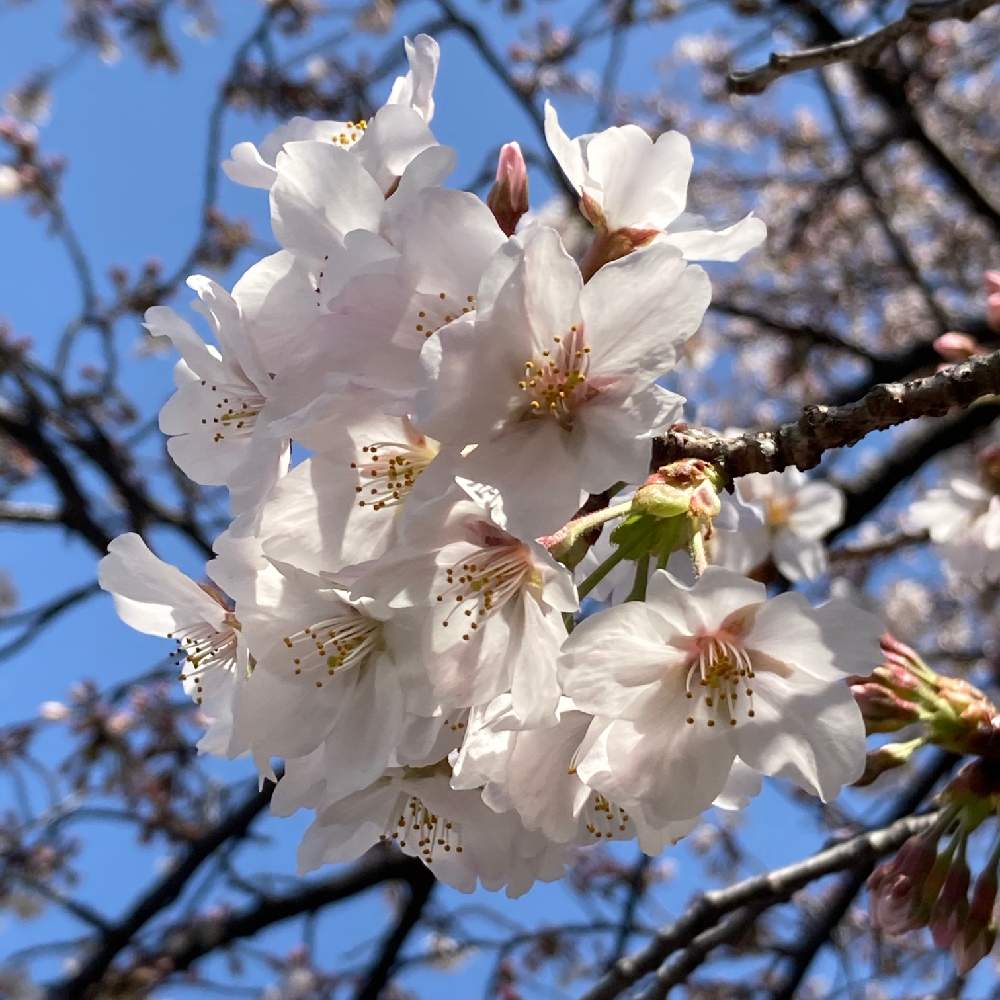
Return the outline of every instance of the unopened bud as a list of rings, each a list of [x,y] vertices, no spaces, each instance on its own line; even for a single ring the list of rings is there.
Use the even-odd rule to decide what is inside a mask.
[[[862,777],[855,782],[856,787],[864,787],[875,781],[879,776],[887,771],[906,764],[912,755],[925,742],[921,737],[904,743],[890,743],[876,749],[867,756],[865,769]]]
[[[888,934],[897,935],[922,926],[924,921],[921,911],[922,890],[938,859],[935,839],[924,834],[912,837],[904,843],[893,859],[878,866],[869,878],[867,883],[871,897],[870,906],[873,923]]]
[[[967,334],[958,332],[949,332],[934,340],[933,345],[934,350],[947,362],[962,362],[985,351],[974,338]]]
[[[502,146],[499,155],[495,182],[487,197],[486,201],[502,231],[508,236],[513,235],[520,219],[529,209],[527,167],[518,142],[510,142]]]
[[[931,912],[930,929],[936,946],[949,949],[965,925],[969,907],[967,897],[970,880],[970,872],[967,864],[963,858],[958,858],[951,863],[940,892]]]
[[[699,459],[684,459],[662,467],[648,477],[633,498],[633,510],[657,517],[664,518],[687,514],[700,518],[712,518],[718,514],[721,506],[716,487],[718,474],[711,464]]]
[[[851,691],[862,713],[868,734],[895,732],[921,719],[921,711],[918,705],[901,697],[889,688],[877,683],[859,683],[851,685]]]

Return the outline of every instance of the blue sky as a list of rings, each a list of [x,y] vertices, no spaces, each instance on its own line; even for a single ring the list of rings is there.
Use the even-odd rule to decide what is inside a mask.
[[[220,36],[206,43],[184,36],[177,21],[172,24],[185,61],[182,72],[148,71],[127,48],[121,61],[110,68],[88,54],[56,83],[52,120],[42,128],[42,149],[70,157],[63,190],[70,217],[105,292],[107,268],[120,263],[135,273],[149,255],[160,259],[169,273],[186,254],[197,226],[209,105],[235,48],[259,15],[256,3],[220,2]],[[74,609],[18,656],[0,665],[0,714],[5,722],[31,716],[42,701],[62,698],[73,681],[88,677],[106,686],[148,669],[167,652],[163,642],[136,634],[120,623],[103,595]],[[58,332],[77,309],[77,284],[62,249],[19,202],[0,202],[0,315],[18,335],[32,338],[41,357],[50,358]],[[538,150],[535,129],[462,38],[443,37],[435,133],[460,153],[455,182],[461,184],[479,170],[486,151],[512,138]],[[94,577],[92,551],[56,531],[0,528],[0,569],[15,578],[23,608]],[[129,828],[101,825],[85,837],[82,898],[113,912],[154,876],[164,859],[158,850],[138,849]],[[53,0],[0,10],[0,93],[45,63],[57,64],[70,50],[57,36],[64,4]],[[753,856],[760,867],[789,862],[816,845],[817,836],[803,812],[790,810],[783,793],[770,787],[745,817]],[[139,326],[130,318],[115,331],[125,364],[125,382],[150,415],[169,394],[172,357],[138,355]],[[386,911],[377,893],[327,916],[319,939],[329,963],[381,932]],[[565,886],[541,886],[516,904],[481,893],[471,901],[524,923],[587,919]],[[680,31],[705,31],[708,21],[691,18],[634,37],[623,73],[623,86],[639,87]],[[295,843],[305,821],[298,817],[264,826],[270,839],[248,851],[248,869],[293,874]],[[34,942],[73,935],[80,928],[51,909],[38,920],[21,924],[0,916],[0,957]],[[222,180],[221,206],[229,214],[247,218],[263,245],[270,241],[265,197]],[[699,869],[684,846],[672,853],[678,874],[660,901],[675,912],[695,888]],[[241,139],[260,139],[275,122],[232,112],[227,117],[222,149]],[[382,53],[395,37],[426,20],[434,5],[411,3],[390,36],[363,43],[374,53]],[[456,997],[479,995],[488,960],[480,957],[462,968],[453,985]],[[198,575],[198,555],[165,534],[157,539],[162,554]],[[463,7],[487,22],[493,44],[499,49],[512,36],[508,25],[491,18],[489,6],[465,0]],[[564,97],[559,108],[570,133],[590,127],[591,110]],[[600,74],[605,49],[602,42],[586,52],[580,63]],[[218,777],[251,775],[249,762],[217,764]],[[270,940],[289,944],[297,940],[298,928],[275,929]],[[546,5],[553,18],[580,5],[565,1]],[[163,997],[200,996],[180,985],[163,991]],[[206,964],[214,979],[227,978],[222,962]],[[414,987],[430,981],[428,972],[412,972]],[[467,902],[446,889],[440,899],[451,904]],[[240,269],[219,277],[231,285]],[[61,739],[53,735],[48,746],[58,751]],[[300,40],[285,47],[291,53],[303,47]],[[782,100],[796,100],[794,85]],[[535,199],[546,188],[535,180]],[[266,981],[259,969],[251,981]],[[650,909],[650,920],[666,914]]]

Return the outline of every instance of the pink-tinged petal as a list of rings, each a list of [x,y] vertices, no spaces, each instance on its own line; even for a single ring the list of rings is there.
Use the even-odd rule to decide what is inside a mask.
[[[665,235],[665,239],[670,245],[679,249],[687,261],[737,261],[746,253],[762,244],[766,238],[767,230],[764,222],[750,213],[740,221],[722,230],[694,229],[678,231],[672,230]]]
[[[547,100],[545,104],[545,134],[548,147],[569,181],[578,193],[583,193],[588,185],[588,177],[583,154],[581,140],[590,137],[581,137],[572,141],[560,126],[557,113],[553,105]]]
[[[384,194],[389,193],[412,161],[425,150],[439,145],[421,115],[410,107],[389,104],[379,109],[370,121],[362,137],[351,150],[352,154],[375,180]]]
[[[544,613],[533,596],[523,592],[511,614],[511,634],[508,649],[508,660],[513,712],[525,727],[540,727],[555,722],[560,693],[557,677],[557,667],[560,645],[567,634],[559,612]],[[491,623],[487,620],[483,628],[488,629]]]
[[[690,634],[711,633],[720,628],[726,621],[739,612],[761,605],[766,599],[766,586],[720,566],[709,566],[689,591],[679,585],[666,574],[656,574],[647,591],[647,599],[655,604],[680,606]]]
[[[750,766],[766,775],[786,778],[825,801],[834,799],[843,786],[857,780],[864,771],[866,755],[865,728],[861,713],[845,681],[818,683],[810,678],[794,675],[786,678],[771,672],[758,672],[754,679],[754,717],[741,722],[734,730],[738,755]]]
[[[577,762],[577,773],[586,784],[602,792],[615,804],[630,807],[634,804],[640,806],[647,821],[655,826],[695,817],[705,810],[723,790],[736,753],[729,727],[710,730],[686,722],[687,705],[681,689],[679,698],[664,699],[657,704],[657,712],[640,721],[615,720],[606,727]]]
[[[789,517],[788,524],[789,529],[804,538],[819,540],[843,522],[845,500],[843,492],[832,484],[817,480],[813,480],[804,484],[794,496],[794,507]]]
[[[435,108],[433,90],[437,76],[440,53],[439,45],[431,36],[421,33],[412,40],[404,38],[404,46],[409,66],[409,70],[406,75],[395,80],[386,104],[399,104],[411,107],[428,123],[432,120]]]
[[[223,624],[226,611],[199,586],[175,567],[161,560],[152,553],[138,534],[129,533],[116,537],[109,546],[108,555],[100,561],[98,577],[101,587],[113,595],[120,618],[133,628],[147,634],[165,636],[173,631],[203,622],[218,628]]]
[[[672,672],[682,673],[684,654],[666,644],[665,635],[668,631],[663,620],[654,608],[642,602],[629,602],[590,616],[580,623],[565,641],[559,663],[559,678],[565,694],[570,697],[579,709],[597,715],[618,718],[638,718],[646,709],[650,698],[656,697],[661,685]]]
[[[165,306],[151,306],[144,314],[144,326],[153,337],[165,337],[169,339],[189,368],[197,378],[212,381],[221,380],[226,376],[218,351],[203,341],[189,324],[172,309]]]
[[[819,626],[826,644],[836,651],[831,664],[834,671],[843,676],[869,674],[882,660],[880,641],[886,627],[879,617],[842,599],[834,599],[813,610],[813,615]]]
[[[773,536],[771,548],[774,561],[781,573],[790,581],[815,579],[827,572],[828,564],[825,547],[821,541],[805,538],[787,529],[781,529]]]
[[[404,722],[403,692],[392,661],[383,656],[364,666],[358,683],[351,694],[350,703],[340,714],[324,739],[324,752],[327,769],[324,793],[327,801],[341,799],[371,784],[385,771],[401,738]]]
[[[762,775],[737,757],[725,786],[720,794],[713,802],[713,807],[726,811],[736,811],[745,808],[760,792],[762,788]]]
[[[335,864],[354,860],[364,854],[389,829],[396,818],[393,813],[399,794],[398,783],[387,780],[379,782],[324,809],[306,831],[297,853],[298,870],[301,875],[327,863]]]
[[[587,344],[591,347],[590,364],[593,373],[643,376],[651,382],[674,366],[677,350],[699,327],[711,299],[711,284],[702,268],[686,264],[670,246],[655,244],[602,267],[584,288],[581,299]]]
[[[242,142],[233,146],[230,152],[230,159],[223,161],[221,165],[226,176],[235,183],[255,188],[267,190],[273,184],[276,174],[274,167],[263,159],[255,146],[250,142]]]
[[[498,337],[487,337],[471,315],[452,323],[425,341],[419,357],[427,378],[426,386],[417,396],[414,405],[414,415],[419,426],[437,440],[460,447],[476,441],[490,431],[500,414],[504,414],[523,374],[521,353]]]
[[[787,665],[794,674],[808,675],[819,681],[830,682],[853,673],[867,673],[879,662],[878,639],[884,629],[876,617],[843,601],[831,602],[823,608],[814,610],[800,593],[785,593],[769,600],[760,610],[743,642],[744,647],[753,654],[761,653],[772,661]],[[864,662],[870,663],[866,669],[861,669]]]
[[[684,211],[693,159],[689,140],[678,132],[670,131],[661,134],[654,144],[642,128],[631,124],[605,130],[591,138],[585,149],[589,174],[602,186],[602,202],[608,230],[626,227],[664,229]]]
[[[476,449],[463,460],[462,475],[475,481],[493,486],[501,492],[510,532],[522,538],[537,538],[553,533],[565,524],[580,507],[586,492],[580,485],[576,436],[551,420],[525,420],[492,440],[481,441]]]
[[[480,278],[494,255],[506,241],[492,213],[480,199],[466,191],[432,188],[424,191],[420,199],[401,221],[398,246],[406,261],[408,273],[412,275],[416,291],[434,295],[445,291],[447,307],[457,314],[462,308],[473,307]],[[461,239],[455,239],[455,233],[461,233]]]
[[[383,193],[357,156],[330,143],[302,141],[287,144],[277,158],[278,177],[271,191],[271,215],[275,234],[285,247],[321,257],[328,252],[331,243],[339,242],[350,230],[363,229],[377,232],[385,202]]]
[[[581,323],[579,302],[583,281],[577,264],[565,249],[557,231],[541,226],[532,228],[524,234],[522,258],[508,280],[499,291],[493,306],[492,321],[499,329],[497,335],[510,336],[521,328],[531,332],[534,350],[528,350],[519,360],[521,369],[519,378],[523,378],[523,364],[529,360],[541,361],[537,356],[543,350],[556,350],[558,342],[553,338],[565,338],[573,327]]]

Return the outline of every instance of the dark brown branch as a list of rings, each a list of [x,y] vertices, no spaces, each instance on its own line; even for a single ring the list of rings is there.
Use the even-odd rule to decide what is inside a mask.
[[[842,880],[819,916],[810,922],[805,933],[792,956],[791,967],[786,977],[772,995],[772,1000],[793,1000],[801,983],[818,953],[827,942],[845,917],[853,902],[864,886],[877,860],[873,857],[860,860]],[[940,780],[954,768],[957,759],[953,755],[940,753],[896,802],[891,815],[893,819],[902,819],[916,810],[931,793]]]
[[[398,963],[399,955],[407,940],[419,921],[434,889],[435,878],[426,866],[419,862],[413,862],[418,867],[412,871],[410,882],[410,895],[395,925],[386,937],[356,996],[356,1000],[378,1000]]]
[[[139,899],[129,912],[107,932],[100,936],[92,953],[84,960],[75,974],[48,987],[47,1000],[83,1000],[93,994],[116,958],[148,922],[167,908],[179,897],[190,879],[201,866],[223,844],[234,842],[245,837],[252,823],[270,801],[275,786],[268,783],[262,789],[251,794],[217,825],[191,843],[183,857]]]
[[[771,53],[767,63],[747,71],[732,72],[728,75],[727,84],[731,93],[743,95],[758,95],[781,77],[846,61],[862,64],[872,64],[886,48],[906,35],[926,28],[933,22],[949,19],[956,19],[968,22],[987,9],[997,4],[998,0],[937,0],[937,2],[912,2],[900,18],[870,33],[817,46],[790,53]]]
[[[423,880],[427,870],[421,862],[381,847],[376,847],[354,865],[321,881],[307,882],[284,894],[265,896],[253,905],[237,911],[177,925],[163,935],[162,944],[122,977],[123,981],[146,968],[169,969],[172,974],[185,970],[201,958],[239,940],[250,938],[266,928],[304,914],[314,913],[330,905],[360,894],[375,886],[394,881],[414,884]]]
[[[806,470],[817,466],[826,451],[855,444],[874,431],[883,430],[920,417],[943,416],[956,407],[966,407],[985,397],[1000,394],[1000,351],[949,367],[933,375],[904,382],[877,385],[860,400],[840,406],[807,406],[798,420],[784,424],[774,430],[723,438],[685,429],[674,429],[654,444],[654,462],[659,465],[683,458],[700,458],[717,465],[729,480],[748,474],[780,471],[791,466]]]
[[[734,910],[753,905],[780,903],[805,886],[827,875],[866,863],[896,849],[909,837],[930,825],[937,816],[932,814],[902,819],[882,829],[866,832],[818,853],[803,861],[745,880],[723,889],[713,890],[699,896],[679,919],[660,930],[646,947],[634,956],[617,962],[611,971],[582,996],[579,1000],[611,1000],[628,987],[656,969],[678,949],[684,948]]]

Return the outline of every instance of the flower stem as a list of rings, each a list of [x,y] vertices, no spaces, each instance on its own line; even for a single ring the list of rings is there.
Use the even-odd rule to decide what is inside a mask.
[[[697,577],[701,576],[707,568],[708,562],[704,544],[704,537],[701,530],[698,530],[693,533],[690,543],[689,550],[694,566],[695,573]]]
[[[636,560],[635,567],[635,574],[633,586],[625,601],[645,601],[649,574],[650,557],[648,553]]]
[[[616,565],[624,559],[624,553],[622,549],[615,549],[596,569],[578,585],[578,595],[581,600],[589,594],[608,574]]]

